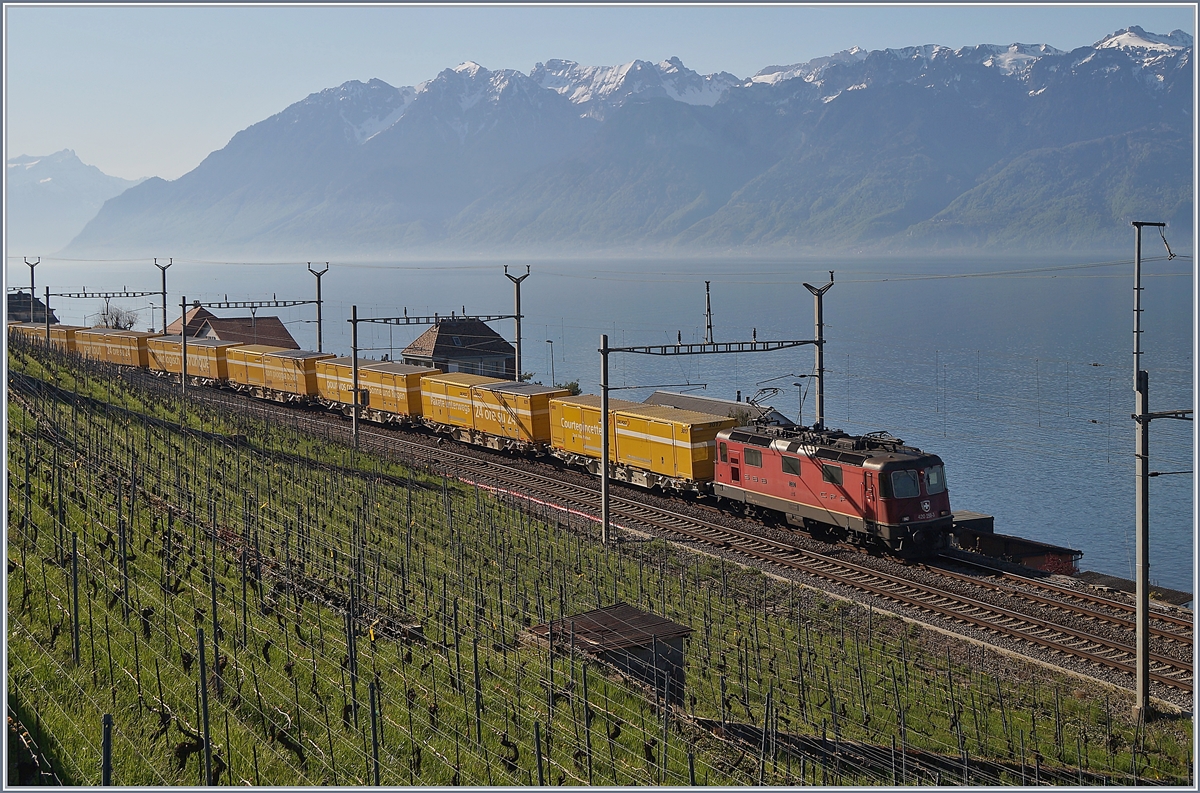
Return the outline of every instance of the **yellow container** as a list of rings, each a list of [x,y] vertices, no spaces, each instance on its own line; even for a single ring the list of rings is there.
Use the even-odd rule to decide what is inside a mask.
[[[365,368],[360,362],[359,378],[361,387],[368,390],[368,404],[371,409],[400,415],[419,416],[423,414],[422,383],[424,378],[441,374],[439,369],[392,362],[369,362]]]
[[[265,387],[280,392],[302,396],[315,396],[317,392],[317,383],[316,364],[320,361],[334,358],[333,354],[298,350],[279,350],[274,352],[266,353],[263,358],[265,371]]]
[[[10,335],[20,337],[28,341],[36,342],[41,341],[43,344],[45,340],[45,323],[12,322],[8,326]]]
[[[76,352],[76,336],[77,332],[88,329],[81,326],[75,326],[60,324],[55,324],[50,327],[51,344],[55,347],[70,352]]]
[[[665,476],[700,481],[712,480],[714,474],[715,436],[720,431],[737,425],[737,419],[689,411],[667,406],[641,404],[636,408],[614,411],[619,462],[625,462]]]
[[[235,383],[248,386],[266,386],[266,375],[264,359],[267,354],[287,351],[286,348],[264,345],[244,345],[231,348],[226,352],[228,375],[228,379]]]
[[[528,383],[520,383],[506,380],[498,383],[474,385],[471,390],[475,429],[488,434],[529,443],[547,443],[551,440],[549,403],[551,398],[570,394],[567,390]]]
[[[76,352],[83,357],[94,360],[106,360],[106,335],[109,329],[105,328],[88,328],[76,332],[75,336]]]
[[[321,397],[330,401],[343,404],[352,404],[351,392],[353,385],[353,367],[351,356],[324,359],[317,361],[315,367],[317,378],[317,394]],[[368,364],[377,362],[359,359],[360,377],[360,388],[364,387],[362,381],[362,370]]]
[[[446,373],[427,376],[421,382],[423,416],[428,420],[444,425],[471,429],[475,428],[472,390],[472,386],[497,384],[511,382],[502,379],[463,373]]]
[[[218,380],[228,380],[228,368],[227,353],[230,348],[240,346],[238,342],[194,338],[187,341],[187,366],[189,376]],[[182,367],[182,336],[156,336],[147,339],[149,366],[151,370],[168,372],[178,374]]]
[[[722,429],[736,426],[736,419],[663,406],[610,399],[610,461],[672,478],[699,481],[712,480],[714,468],[715,436]],[[551,399],[552,446],[557,449],[594,458],[600,457],[600,397],[592,395]]]
[[[559,396],[550,400],[551,445],[556,449],[597,459],[601,457],[601,429],[600,396],[596,395]],[[638,407],[639,403],[610,398],[609,403],[610,414],[615,410]],[[609,429],[610,449],[610,461],[616,461],[614,437],[615,423],[610,421]]]
[[[145,368],[148,366],[147,338],[153,335],[149,333],[105,328],[93,328],[77,331],[75,335],[77,351],[86,357],[115,364]]]

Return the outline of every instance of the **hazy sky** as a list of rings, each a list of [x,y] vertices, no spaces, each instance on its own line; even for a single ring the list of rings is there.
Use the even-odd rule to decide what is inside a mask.
[[[4,7],[6,159],[20,154],[43,155],[66,148],[107,173],[127,178],[155,175],[172,180],[195,167],[209,152],[222,147],[238,131],[313,93],[349,80],[381,79],[395,86],[416,84],[469,59],[490,69],[513,68],[527,73],[537,62],[559,57],[594,66],[677,57],[701,74],[724,70],[745,78],[767,65],[796,63],[856,46],[868,49],[934,44],[956,47],[986,43],[1046,43],[1065,50],[1094,43],[1113,31],[1133,25],[1164,34],[1178,28],[1195,35],[1194,4],[926,6],[546,7],[363,6],[359,7],[64,7],[9,4]]]

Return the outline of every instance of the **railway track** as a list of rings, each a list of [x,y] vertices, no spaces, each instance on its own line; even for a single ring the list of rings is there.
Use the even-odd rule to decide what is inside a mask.
[[[1001,581],[1013,581],[1020,585],[1011,585],[967,575],[941,567],[927,567],[942,575],[990,589],[1020,599],[1130,631],[1135,630],[1135,620],[1121,615],[1137,613],[1135,607],[1125,602],[1007,571],[985,563],[953,556],[938,557],[958,566],[970,567]],[[1191,620],[1170,612],[1152,610],[1150,614],[1150,634],[1166,641],[1191,646],[1193,639],[1193,625]],[[1044,591],[1052,595],[1041,595],[1022,587]]]
[[[749,531],[733,528],[622,496],[618,489],[611,496],[611,513],[617,528],[641,530],[734,554],[759,565],[838,585],[950,622],[1047,651],[1053,656],[1075,659],[1134,678],[1134,646],[1068,625],[811,550]],[[385,428],[360,429],[360,447],[390,452],[400,449],[415,463],[439,468],[455,478],[495,491],[595,520],[598,512],[597,490],[503,462],[498,454],[471,454],[446,446],[411,440]],[[1129,631],[1128,604],[1039,581],[1035,586],[1050,594],[1041,595],[994,579],[1019,577],[983,566],[992,579],[984,581],[955,571],[923,566],[949,579],[963,581],[1045,609]],[[276,417],[347,441],[351,435],[345,421],[331,414],[299,411],[222,392],[196,389],[191,398]],[[1193,689],[1193,663],[1160,653],[1151,653],[1150,680],[1175,691],[1190,693]],[[1176,615],[1157,614],[1156,637],[1177,644],[1187,657],[1191,656],[1190,622]]]

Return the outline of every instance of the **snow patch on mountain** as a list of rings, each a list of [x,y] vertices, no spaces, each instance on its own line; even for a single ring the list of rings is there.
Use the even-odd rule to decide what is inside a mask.
[[[983,61],[982,65],[995,68],[1007,75],[1013,75],[1022,76],[1027,73],[1034,62],[1047,55],[1063,55],[1062,51],[1048,45],[1029,45],[1014,43],[1005,48],[994,45],[984,45],[994,53]]]
[[[856,46],[829,56],[820,57],[803,63],[786,66],[768,66],[752,76],[748,82],[752,84],[757,83],[772,85],[799,77],[809,83],[819,81],[821,74],[833,65],[857,63],[865,59],[868,53],[864,50]]]
[[[1177,29],[1166,35],[1149,33],[1136,25],[1131,27],[1118,31],[1106,37],[1093,46],[1098,49],[1118,48],[1128,50],[1144,50],[1163,52],[1187,48],[1193,46],[1193,37],[1184,31]]]
[[[528,75],[537,85],[556,92],[582,108],[581,116],[602,118],[611,110],[621,105],[631,97],[665,97],[688,104],[713,106],[729,88],[743,83],[739,78],[726,72],[702,75],[686,67],[679,58],[673,57],[657,63],[639,60],[615,66],[583,66],[573,61],[554,59],[536,65]]]

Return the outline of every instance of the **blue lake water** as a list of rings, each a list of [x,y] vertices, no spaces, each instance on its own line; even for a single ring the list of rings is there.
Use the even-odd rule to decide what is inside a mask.
[[[801,282],[821,285],[835,269],[836,285],[826,294],[826,424],[854,433],[884,429],[945,459],[953,507],[996,515],[996,530],[1084,550],[1081,567],[1128,578],[1133,576],[1133,402],[1131,250],[1083,259],[861,259],[789,261],[766,259],[678,259],[536,262],[523,287],[524,369],[548,384],[552,355],[556,381],[578,380],[586,393],[598,392],[600,333],[615,347],[704,340],[704,280],[711,280],[714,333],[717,341],[813,338],[813,299]],[[349,307],[356,303],[360,317],[445,313],[512,314],[514,292],[499,263],[470,261],[381,264],[334,264],[323,282],[325,350],[350,352]],[[725,398],[748,397],[763,386],[782,389],[766,401],[794,418],[798,407],[797,376],[813,373],[812,347],[768,353],[675,357],[614,355],[609,368],[614,386],[647,386],[617,395],[642,400],[655,385],[705,384],[701,393]],[[1193,399],[1193,278],[1190,258],[1167,262],[1146,246],[1142,363],[1151,377],[1150,410],[1191,408]],[[1151,471],[1179,472],[1151,479],[1151,581],[1157,585],[1194,591],[1193,424],[1159,419],[1151,429]],[[203,300],[311,299],[316,282],[303,265],[230,265],[179,261],[169,270],[170,299],[177,307],[180,293]],[[158,289],[160,275],[149,263],[83,263],[46,261],[37,268],[37,289]],[[362,325],[359,340],[369,357],[398,353],[424,329]],[[315,348],[314,308],[260,309],[283,318],[302,347]],[[90,325],[103,301],[51,300],[64,322]],[[140,310],[141,328],[161,323],[156,299],[121,300],[121,306]],[[28,271],[20,262],[8,266],[9,286],[27,283]],[[804,421],[812,421],[815,386],[804,398]],[[511,340],[512,321],[493,325]]]

